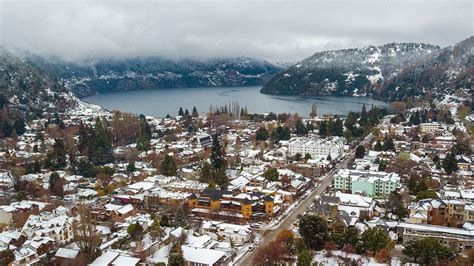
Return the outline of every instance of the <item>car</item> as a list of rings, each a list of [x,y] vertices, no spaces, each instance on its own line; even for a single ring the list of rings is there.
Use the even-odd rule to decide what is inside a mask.
[[[249,225],[251,226],[249,227],[257,229],[260,228],[260,224],[253,223]]]

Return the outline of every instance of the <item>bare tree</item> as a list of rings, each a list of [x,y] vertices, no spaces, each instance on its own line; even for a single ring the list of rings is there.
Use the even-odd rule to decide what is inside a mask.
[[[85,258],[88,262],[92,262],[99,254],[98,248],[101,242],[100,236],[97,234],[95,225],[93,222],[93,218],[90,211],[90,207],[80,204],[77,209],[78,219],[79,220],[75,220],[72,225],[72,229],[74,237],[74,239],[77,243],[81,251]]]

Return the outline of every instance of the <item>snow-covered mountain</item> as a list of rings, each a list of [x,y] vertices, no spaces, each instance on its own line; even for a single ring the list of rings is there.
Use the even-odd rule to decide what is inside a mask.
[[[474,87],[474,36],[473,36],[455,45],[439,50],[424,60],[415,62],[406,66],[400,73],[386,80],[379,89],[379,95],[385,99],[392,100],[404,99],[402,98],[429,94],[434,97],[440,96],[446,94],[458,93],[464,91],[473,95]]]
[[[393,43],[380,46],[371,46],[364,48],[320,52],[296,64],[276,75],[262,88],[261,93],[283,95],[309,95],[313,96],[324,95],[370,96],[388,101],[394,101],[417,97],[429,94],[434,97],[440,96],[447,93],[463,92],[472,93],[474,80],[474,36],[473,36],[455,45],[442,49],[437,46],[418,43]]]
[[[60,112],[75,105],[77,101],[76,97],[65,87],[61,83],[59,80],[44,72],[32,65],[0,48],[0,97],[1,99],[0,108],[8,108],[8,115],[20,115],[28,119],[40,117],[47,113]]]
[[[406,65],[424,60],[441,49],[437,46],[419,43],[392,43],[380,46],[371,46],[363,48],[338,50],[319,52],[276,75],[262,88],[261,92],[268,94],[295,95],[359,95],[374,96],[378,87],[383,84],[385,80],[392,78],[401,72]]]
[[[160,58],[140,58],[121,60],[102,60],[77,63],[69,63],[58,60],[46,59],[39,57],[28,56],[28,61],[64,81],[66,85],[80,97],[107,92],[167,88],[192,87],[242,86],[262,85],[274,75],[283,69],[282,67],[262,60],[247,58],[240,58],[201,60],[171,60]]]

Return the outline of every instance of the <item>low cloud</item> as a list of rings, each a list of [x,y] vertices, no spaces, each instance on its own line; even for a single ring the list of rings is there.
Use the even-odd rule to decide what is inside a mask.
[[[197,1],[43,1],[39,0],[23,1],[0,0],[1,23],[0,44],[8,49],[49,56],[55,56],[67,60],[80,60],[102,58],[122,58],[140,56],[159,56],[173,58],[200,58],[245,56],[277,61],[296,61],[322,50],[355,47],[392,42],[423,42],[446,46],[457,42],[473,34],[474,26],[472,19],[474,2],[453,0],[439,1],[386,1],[382,0],[362,1],[349,0],[343,1]]]

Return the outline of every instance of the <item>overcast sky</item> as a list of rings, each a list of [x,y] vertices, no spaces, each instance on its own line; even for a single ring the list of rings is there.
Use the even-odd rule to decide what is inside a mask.
[[[179,0],[159,1],[134,1],[130,0],[86,1],[0,0],[0,44],[9,49],[23,50],[37,54],[55,56],[68,60],[77,60],[107,57],[160,56],[175,58],[237,57],[241,56],[261,58],[273,61],[296,61],[322,50],[356,47],[393,42],[423,42],[446,46],[457,42],[474,34],[474,0],[448,0],[353,0],[301,1],[297,0],[279,1],[228,1]]]

